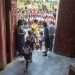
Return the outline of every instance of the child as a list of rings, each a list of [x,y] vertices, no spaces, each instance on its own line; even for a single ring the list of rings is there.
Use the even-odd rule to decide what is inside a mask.
[[[26,38],[27,41],[29,41],[29,45],[31,50],[30,53],[30,60],[32,63],[32,52],[34,49],[35,38],[33,37],[31,31],[28,31],[28,36]]]
[[[30,59],[30,50],[29,41],[27,41],[26,40],[25,45],[23,48],[24,53],[24,57],[26,61],[26,72],[28,68],[28,64]]]

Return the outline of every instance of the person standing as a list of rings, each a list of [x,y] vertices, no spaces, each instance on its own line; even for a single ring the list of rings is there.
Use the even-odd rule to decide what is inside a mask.
[[[49,25],[49,30],[50,42],[50,51],[52,51],[53,43],[54,36],[55,32],[55,29],[54,22],[50,22],[52,23]]]
[[[47,52],[50,47],[50,42],[49,33],[49,29],[46,22],[43,22],[44,30],[44,37],[45,45],[45,49],[44,56],[47,56]]]
[[[20,53],[18,54],[22,56],[23,55],[23,51],[22,48],[24,47],[25,41],[24,34],[25,36],[25,34],[22,28],[22,20],[20,20],[22,19],[18,20],[18,24],[16,28],[16,45],[17,51]]]
[[[39,38],[39,29],[38,20],[36,19],[34,19],[34,21],[32,25],[31,24],[31,29],[35,30],[34,31],[35,37],[35,44],[37,44],[39,41],[38,36]],[[37,46],[38,45],[36,45],[36,46]]]
[[[36,19],[34,19],[34,21],[32,25],[31,24],[31,29],[33,29],[36,36],[37,38],[39,35],[39,29],[38,20]]]

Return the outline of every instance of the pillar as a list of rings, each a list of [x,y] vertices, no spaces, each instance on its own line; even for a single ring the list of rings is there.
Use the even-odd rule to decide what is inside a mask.
[[[10,33],[10,54],[11,60],[14,59],[15,56],[14,55],[16,50],[15,43],[15,34],[14,36],[15,32],[15,28],[16,22],[17,17],[16,19],[17,15],[16,17],[17,13],[16,14],[17,6],[17,0],[11,0],[11,10],[9,12],[9,25],[10,29],[9,27],[10,31],[9,29]]]
[[[59,7],[58,15],[57,26],[56,34],[55,38],[54,51],[55,52],[62,55],[68,56],[75,57],[75,0],[60,0]]]

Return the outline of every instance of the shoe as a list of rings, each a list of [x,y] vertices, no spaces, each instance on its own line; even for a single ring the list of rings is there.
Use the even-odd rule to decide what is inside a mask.
[[[47,54],[42,55],[45,56],[47,56]]]
[[[44,52],[46,51],[42,52],[42,53],[46,53]]]
[[[26,70],[25,70],[24,73],[28,71]]]
[[[32,60],[29,61],[32,62]]]

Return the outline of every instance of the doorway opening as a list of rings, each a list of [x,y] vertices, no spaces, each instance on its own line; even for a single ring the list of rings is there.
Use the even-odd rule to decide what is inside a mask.
[[[17,3],[17,9],[18,7],[17,14],[17,18],[19,19],[23,19],[24,20],[24,24],[26,27],[30,27],[30,25],[34,22],[32,22],[34,18],[38,20],[39,27],[42,29],[43,29],[43,24],[42,26],[43,23],[41,22],[45,21],[49,24],[47,25],[53,24],[55,27],[56,30],[57,24],[56,26],[57,22],[58,9],[59,5],[59,0],[18,0]],[[55,37],[55,35],[53,36]],[[53,39],[55,40],[55,38]]]

